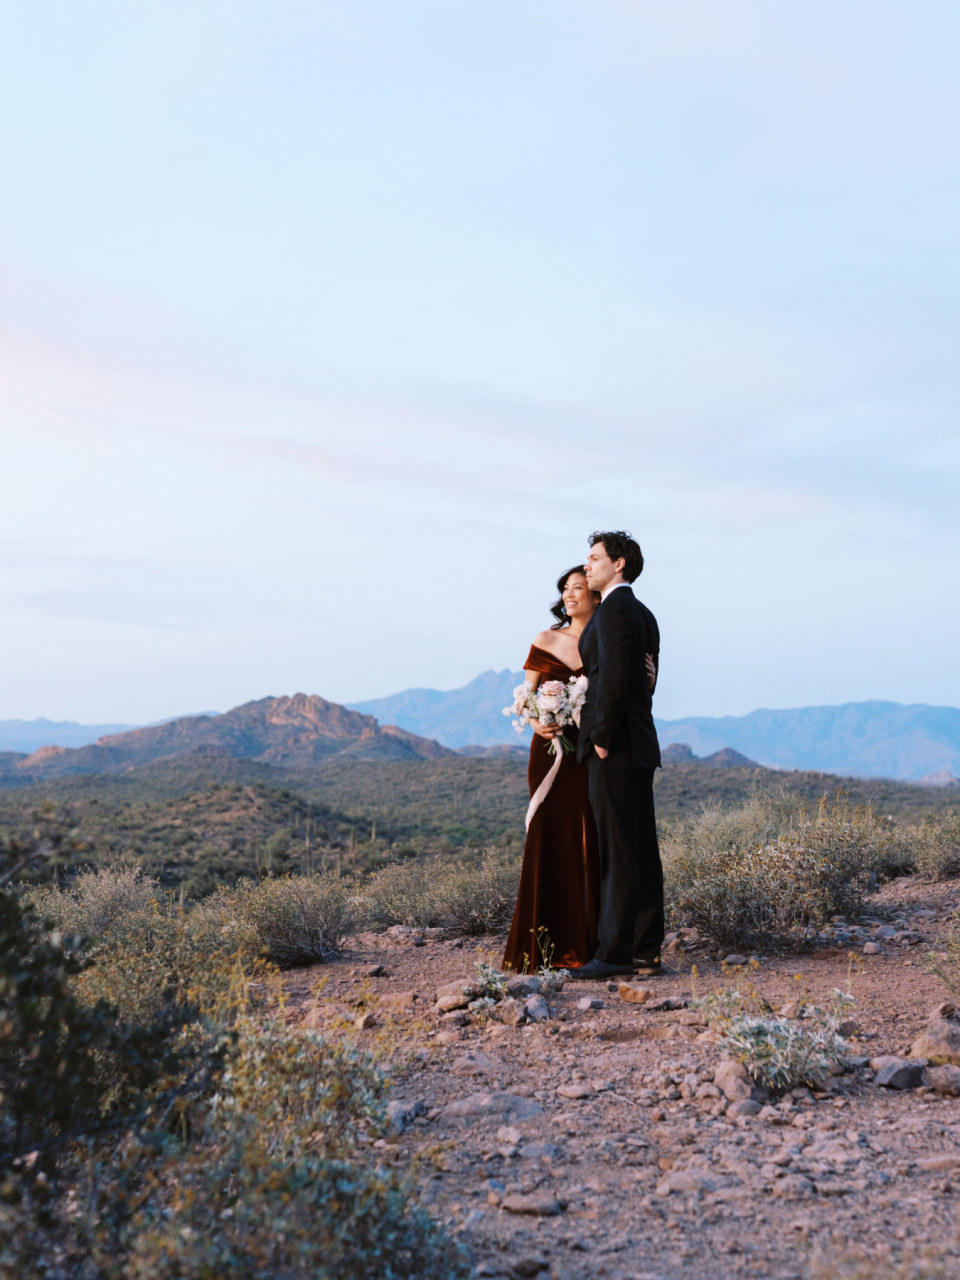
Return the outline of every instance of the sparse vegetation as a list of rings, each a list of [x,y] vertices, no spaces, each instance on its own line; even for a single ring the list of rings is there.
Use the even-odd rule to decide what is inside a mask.
[[[663,849],[668,900],[674,921],[696,928],[702,937],[721,947],[797,949],[807,944],[832,914],[853,915],[861,911],[864,897],[880,878],[889,833],[885,823],[878,822],[869,810],[853,808],[843,796],[814,810],[800,797],[781,792],[756,793],[741,805],[730,809],[714,808],[666,828]]]
[[[33,889],[34,898],[65,920],[83,921],[88,938],[64,934],[55,919],[41,920],[25,893],[0,890],[0,1278],[39,1274],[47,1280],[112,1280],[116,1277],[285,1276],[291,1280],[386,1277],[443,1280],[468,1273],[460,1252],[418,1207],[405,1180],[373,1157],[368,1144],[383,1132],[386,1082],[368,1056],[314,1034],[290,1029],[267,996],[252,1007],[246,982],[227,953],[235,938],[168,898],[140,871],[124,867],[80,874],[66,890]],[[324,952],[344,923],[345,881],[335,892],[322,876],[254,885],[231,895],[241,914],[250,906],[256,937]]]
[[[208,925],[216,923],[225,937],[239,939],[283,969],[326,961],[339,953],[347,937],[358,925],[361,915],[355,896],[356,886],[352,880],[332,873],[289,875],[256,881],[242,880],[232,889],[221,889],[200,907],[200,916]]]
[[[442,926],[470,937],[484,934],[507,922],[513,910],[519,876],[519,859],[486,849],[478,863],[468,863],[453,859],[436,859],[429,862],[413,860],[388,866],[372,874],[364,886],[363,902],[372,920],[381,925],[402,924],[420,928]]]

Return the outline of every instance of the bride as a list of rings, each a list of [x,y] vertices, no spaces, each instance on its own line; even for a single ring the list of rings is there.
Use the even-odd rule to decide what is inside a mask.
[[[545,964],[567,968],[583,966],[596,952],[599,879],[599,861],[596,832],[587,793],[587,772],[572,753],[563,756],[549,792],[530,819],[525,844],[517,902],[502,964],[519,972],[534,970]],[[583,672],[577,644],[601,597],[588,588],[582,565],[566,571],[557,582],[560,598],[550,610],[558,620],[553,627],[536,635],[524,667],[528,685],[535,689],[545,679],[566,681]],[[557,726],[534,723],[528,770],[528,785],[532,797],[555,762],[547,743],[560,732]],[[577,729],[569,725],[563,732],[575,745]]]
[[[545,966],[573,968],[586,964],[596,952],[600,869],[596,832],[588,796],[587,770],[572,753],[563,755],[549,791],[529,819],[517,900],[502,965],[521,973]],[[544,679],[566,681],[583,672],[578,646],[579,638],[600,602],[600,594],[589,589],[582,565],[564,572],[556,584],[561,596],[551,609],[557,623],[536,635],[524,666],[527,684],[535,690]],[[557,726],[534,723],[528,770],[529,793],[533,797],[556,761],[547,744],[562,732]],[[578,732],[574,725],[561,730],[575,746]],[[646,662],[651,685],[655,682],[655,669],[649,655]]]

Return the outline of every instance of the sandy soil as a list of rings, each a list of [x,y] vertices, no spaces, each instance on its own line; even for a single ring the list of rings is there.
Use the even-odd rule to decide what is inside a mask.
[[[835,1078],[826,1093],[791,1098],[754,1116],[734,1115],[709,1086],[723,1049],[686,1010],[652,1012],[622,999],[613,984],[570,983],[548,999],[549,1021],[515,1027],[435,1012],[437,988],[473,974],[478,953],[497,960],[504,938],[466,941],[409,933],[361,936],[339,963],[286,975],[290,1018],[337,1031],[382,1054],[389,1065],[398,1133],[377,1145],[383,1160],[413,1167],[425,1206],[467,1244],[479,1276],[603,1277],[607,1280],[703,1280],[848,1274],[850,1257],[876,1257],[870,1276],[897,1276],[896,1262],[928,1248],[943,1261],[945,1276],[960,1275],[960,1100],[925,1088],[878,1088],[866,1060],[884,1054],[904,1055],[948,990],[924,968],[924,957],[960,915],[960,881],[937,886],[900,879],[875,898],[853,934],[843,922],[818,951],[797,957],[761,957],[749,979],[775,1008],[807,989],[815,1000],[851,983],[860,1033],[851,1039],[852,1069]],[[648,981],[656,996],[690,997],[694,964],[698,994],[734,983],[715,955],[680,944],[667,956],[673,972]],[[864,955],[862,946],[893,926],[916,935],[907,943],[883,938],[881,954]],[[578,1008],[586,996],[603,1006]]]

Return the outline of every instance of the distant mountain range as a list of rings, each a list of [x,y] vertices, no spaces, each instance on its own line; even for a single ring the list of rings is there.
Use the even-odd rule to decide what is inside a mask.
[[[8,786],[75,775],[123,772],[154,761],[179,756],[219,754],[289,767],[306,765],[335,756],[364,760],[434,759],[454,755],[450,749],[392,725],[381,726],[371,717],[315,696],[297,694],[291,697],[267,698],[244,705],[222,715],[185,717],[154,726],[103,736],[96,743],[73,748],[49,744],[32,753],[0,752],[0,783]]]
[[[254,701],[226,713],[184,717],[141,728],[109,725],[91,726],[45,720],[0,722],[0,786],[81,774],[121,772],[152,761],[186,755],[215,753],[295,768],[334,756],[360,760],[436,759],[456,752],[473,757],[526,753],[530,733],[518,737],[500,710],[512,701],[512,689],[523,680],[523,672],[487,671],[465,686],[448,692],[415,688],[391,696],[345,706],[305,694]],[[742,717],[697,717],[657,723],[665,764],[704,760],[715,765],[760,765],[771,768],[955,785],[960,771],[960,709],[876,701],[835,706],[755,711]]]
[[[0,721],[0,752],[32,752],[42,747],[54,744],[65,747],[77,747],[86,745],[105,735],[125,732],[138,726],[126,724],[109,724],[91,725],[40,718],[33,720],[10,720]]]
[[[848,775],[946,783],[960,773],[960,709],[877,701],[785,710],[758,710],[742,717],[693,717],[677,721],[656,720],[661,745],[687,744],[697,756],[709,756],[728,747],[767,767],[840,773]],[[523,672],[487,671],[462,688],[446,692],[415,688],[388,697],[351,704],[353,708],[432,738],[451,748],[505,744],[519,740],[499,710],[510,702],[513,688],[523,680]]]

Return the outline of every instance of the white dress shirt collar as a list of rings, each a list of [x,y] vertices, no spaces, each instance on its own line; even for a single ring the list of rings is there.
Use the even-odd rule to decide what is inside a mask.
[[[605,587],[601,593],[601,604],[607,597],[607,596],[619,587],[630,587],[629,583],[621,581],[609,584]]]

